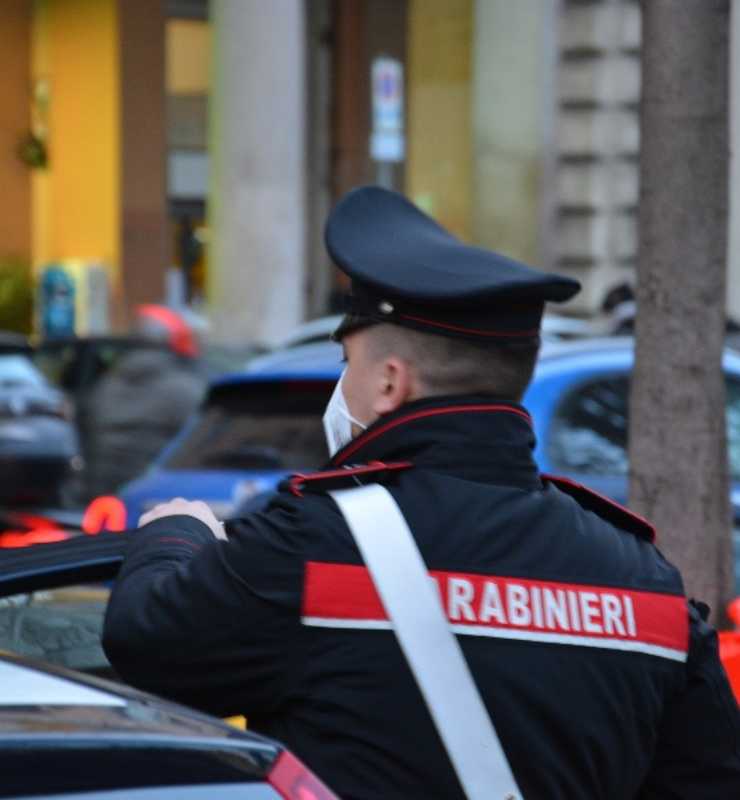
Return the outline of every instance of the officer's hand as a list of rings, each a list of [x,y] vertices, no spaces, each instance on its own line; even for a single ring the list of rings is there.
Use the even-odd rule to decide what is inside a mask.
[[[206,503],[199,501],[188,501],[182,498],[176,498],[168,502],[157,505],[140,517],[138,527],[141,527],[155,520],[165,517],[177,515],[186,515],[194,517],[202,522],[209,528],[216,538],[225,540],[227,538],[222,523],[218,521],[210,508]]]

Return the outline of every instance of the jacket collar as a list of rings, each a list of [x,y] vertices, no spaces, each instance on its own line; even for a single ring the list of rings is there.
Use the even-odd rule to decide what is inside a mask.
[[[539,473],[532,455],[535,441],[530,414],[521,406],[484,395],[468,395],[419,400],[405,405],[392,414],[384,416],[335,454],[329,465],[330,469],[378,460],[383,461],[409,460],[415,465],[473,480],[530,488],[540,486]]]

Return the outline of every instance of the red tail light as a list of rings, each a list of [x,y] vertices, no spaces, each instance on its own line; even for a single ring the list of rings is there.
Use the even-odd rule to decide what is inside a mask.
[[[3,531],[0,535],[0,548],[17,548],[46,543],[62,541],[70,538],[68,533],[60,529],[54,521],[43,517],[21,513],[13,514],[13,519],[18,528]]]
[[[88,506],[83,516],[82,529],[86,534],[94,535],[104,531],[118,532],[126,530],[126,508],[122,501],[114,496],[102,496],[93,500]]]
[[[25,532],[21,531],[7,531],[0,534],[0,548],[19,548],[39,544],[63,541],[70,537],[63,531],[49,528],[51,529],[45,529],[33,530]]]
[[[286,800],[340,800],[337,796],[332,792],[301,762],[287,751],[283,751],[274,764],[268,776],[268,783]]]

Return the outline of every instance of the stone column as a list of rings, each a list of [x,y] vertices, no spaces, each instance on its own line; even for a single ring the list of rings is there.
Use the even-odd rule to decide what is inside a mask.
[[[208,305],[216,339],[270,342],[280,338],[302,319],[305,299],[305,170],[305,32],[304,3],[299,0],[211,0],[211,11],[214,37],[211,105],[209,111],[209,147],[211,162],[208,208],[210,232],[208,288]]]
[[[539,223],[543,217],[541,205],[545,188],[543,184],[546,148],[552,145],[544,137],[551,127],[548,90],[545,79],[552,71],[553,24],[555,13],[553,0],[520,0],[516,4],[504,0],[475,0],[473,110],[474,241],[480,244],[532,264],[544,266]]]

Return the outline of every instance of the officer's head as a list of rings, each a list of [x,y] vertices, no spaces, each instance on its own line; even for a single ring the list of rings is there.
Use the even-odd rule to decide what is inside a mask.
[[[326,226],[326,246],[336,265],[352,278],[352,289],[347,301],[347,314],[334,336],[343,344],[347,365],[340,389],[354,423],[353,434],[408,402],[426,397],[465,394],[484,394],[514,402],[520,401],[531,377],[538,352],[540,323],[546,301],[566,301],[578,291],[579,283],[566,277],[540,272],[501,255],[460,242],[402,196],[377,187],[365,187],[347,194],[331,213]]]
[[[377,323],[349,331],[341,339],[347,365],[342,384],[345,399],[353,415],[365,425],[413,400],[461,394],[487,394],[509,402],[520,402],[532,375],[539,347],[539,335],[520,342],[511,342],[489,345],[426,333],[386,323]]]

